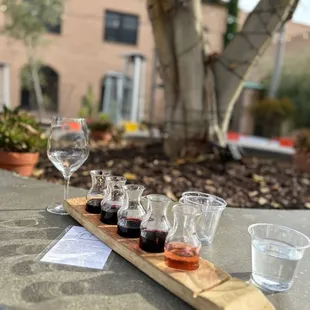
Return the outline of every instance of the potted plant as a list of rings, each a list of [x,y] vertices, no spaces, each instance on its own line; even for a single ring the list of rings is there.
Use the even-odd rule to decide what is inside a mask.
[[[306,172],[310,173],[310,130],[308,129],[301,129],[297,134],[294,142],[295,154],[293,158],[294,164],[297,169]]]
[[[98,119],[94,120],[92,119],[88,121],[88,127],[90,131],[90,136],[93,140],[98,141],[103,141],[107,143],[111,142],[111,141],[113,137],[112,135],[113,125],[108,119],[108,117],[104,114],[100,114]]]
[[[34,117],[29,114],[18,109],[11,110],[5,107],[3,111],[0,115],[0,169],[4,169],[14,171],[24,176],[30,176],[39,158],[39,152],[46,147],[46,138],[42,130]]]
[[[96,141],[100,141],[104,143],[108,144],[113,141],[113,142],[117,143],[121,141],[123,136],[124,131],[122,127],[114,125],[110,120],[109,115],[102,113],[95,113],[96,109],[93,107],[97,106],[94,94],[91,86],[89,86],[86,95],[83,96],[79,113],[79,116],[85,118],[87,121],[88,127],[90,131],[90,136],[92,140]]]

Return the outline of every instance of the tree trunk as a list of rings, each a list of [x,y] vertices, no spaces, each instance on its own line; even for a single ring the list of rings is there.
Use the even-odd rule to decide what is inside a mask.
[[[31,72],[32,79],[34,91],[35,93],[37,106],[38,108],[39,120],[42,124],[43,118],[45,114],[45,110],[43,97],[38,67],[36,61],[35,62],[34,50],[32,46],[32,44],[28,43],[27,48],[28,60]]]
[[[169,135],[165,142],[165,152],[172,158],[177,157],[187,149],[187,143],[198,139],[204,136],[206,129],[206,123],[202,117],[205,113],[203,102],[204,69],[203,34],[200,5],[200,0],[189,1],[182,5],[181,0],[179,4],[172,0],[164,1],[152,0],[148,0],[148,9],[154,32],[155,41],[158,48],[158,56],[161,66],[161,71],[164,82],[164,86],[167,109],[167,128]]]
[[[40,81],[38,69],[36,65],[33,61],[34,60],[29,59],[30,63],[31,73],[33,81],[34,90],[35,92],[36,100],[38,108],[39,118],[40,123],[44,122],[43,121],[43,118],[45,114],[45,111],[43,97]]]
[[[277,1],[261,0],[255,9],[249,16],[242,30],[228,45],[222,54],[218,56],[207,57],[201,15],[201,0],[147,0],[148,10],[153,29],[164,86],[167,109],[167,119],[166,126],[168,135],[165,145],[166,154],[173,158],[186,155],[194,149],[204,153],[203,144],[194,144],[198,141],[206,141],[208,135],[224,146],[226,142],[226,135],[234,104],[241,91],[243,82],[257,57],[262,54],[270,42],[272,36],[292,14],[299,0],[281,0]]]

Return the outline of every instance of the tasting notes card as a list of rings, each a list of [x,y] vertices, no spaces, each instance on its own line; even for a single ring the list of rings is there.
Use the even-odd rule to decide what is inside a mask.
[[[47,250],[40,260],[41,262],[62,264],[87,268],[99,269],[103,269],[110,255],[112,250],[83,227],[77,226],[72,226],[52,247]]]

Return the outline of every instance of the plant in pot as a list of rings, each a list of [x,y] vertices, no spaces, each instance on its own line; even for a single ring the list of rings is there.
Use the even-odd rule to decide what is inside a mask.
[[[90,131],[90,135],[93,140],[98,141],[103,141],[107,143],[111,142],[113,138],[113,133],[112,133],[114,125],[109,121],[108,116],[104,114],[100,114],[98,118],[96,119],[91,119],[88,123],[88,127]]]
[[[296,133],[296,135],[294,141],[295,154],[293,158],[293,160],[295,167],[299,170],[310,173],[310,130],[308,129],[303,129]]]
[[[85,118],[87,121],[88,127],[90,131],[90,136],[93,140],[102,142],[107,144],[113,141],[113,142],[117,143],[121,142],[124,132],[123,128],[119,126],[114,125],[110,120],[109,115],[102,113],[96,113],[94,107],[97,106],[94,94],[91,86],[89,86],[86,95],[83,96],[79,113],[79,116]]]
[[[35,118],[29,114],[18,109],[11,110],[6,107],[5,106],[3,111],[0,115],[0,169],[4,169],[17,172],[19,174],[25,176],[30,176],[39,158],[39,152],[46,148],[46,138],[43,132]]]

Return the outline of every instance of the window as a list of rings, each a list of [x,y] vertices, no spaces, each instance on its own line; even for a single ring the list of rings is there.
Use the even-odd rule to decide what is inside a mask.
[[[137,41],[138,20],[138,16],[136,15],[125,14],[117,12],[111,11],[105,11],[105,19],[104,40],[111,42],[116,42],[133,45],[136,45]]]
[[[51,25],[47,24],[46,27],[46,29],[48,33],[57,34],[61,34],[61,20],[59,17],[59,22],[55,25]]]

